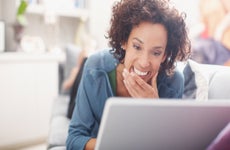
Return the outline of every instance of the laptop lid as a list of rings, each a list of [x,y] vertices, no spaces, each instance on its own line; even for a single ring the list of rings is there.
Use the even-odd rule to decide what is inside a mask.
[[[160,100],[139,99],[127,98],[119,98],[115,97],[107,100],[103,114],[98,134],[96,145],[96,150],[150,150],[167,150],[171,149],[182,150],[197,150],[206,149],[208,146],[218,134],[230,121],[230,101],[224,100],[211,100],[206,102],[190,100],[166,100],[168,99]]]

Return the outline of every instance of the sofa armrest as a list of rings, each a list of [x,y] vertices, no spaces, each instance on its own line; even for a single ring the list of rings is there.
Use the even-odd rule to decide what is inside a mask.
[[[60,96],[54,99],[52,110],[51,119],[54,117],[59,116],[67,116],[69,101],[70,100],[69,96],[65,95],[60,95]]]

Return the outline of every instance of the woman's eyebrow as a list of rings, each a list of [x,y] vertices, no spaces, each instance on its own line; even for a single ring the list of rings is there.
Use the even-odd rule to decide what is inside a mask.
[[[155,50],[162,50],[164,48],[160,46],[157,46],[152,48]]]
[[[155,50],[159,50],[157,49],[161,50],[164,48],[161,46],[156,46],[152,48]],[[143,41],[136,37],[134,37],[133,40],[136,40],[142,44],[144,44],[144,42]]]
[[[144,42],[143,41],[136,37],[133,38],[133,39],[138,41],[143,44]]]

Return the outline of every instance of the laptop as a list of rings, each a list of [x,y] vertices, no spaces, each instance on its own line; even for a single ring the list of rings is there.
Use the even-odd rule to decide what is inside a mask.
[[[108,99],[105,105],[99,130],[95,149],[98,150],[202,150],[206,149],[218,134],[230,121],[230,100],[213,100],[207,101],[183,100],[166,100],[168,99],[158,100],[143,99],[123,98],[114,97]]]

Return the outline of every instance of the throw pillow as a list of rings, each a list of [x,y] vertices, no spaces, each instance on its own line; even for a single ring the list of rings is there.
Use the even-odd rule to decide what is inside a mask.
[[[183,72],[185,79],[184,93],[183,98],[188,99],[195,99],[199,101],[206,100],[208,100],[208,82],[206,78],[203,75],[201,71],[198,63],[192,60],[188,60],[188,61],[185,67],[184,68]]]

